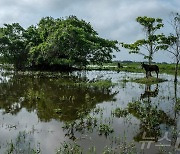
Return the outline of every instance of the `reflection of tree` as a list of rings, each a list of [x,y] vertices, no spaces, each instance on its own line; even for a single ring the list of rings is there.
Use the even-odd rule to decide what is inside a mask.
[[[111,93],[111,87],[103,88],[95,86],[83,86],[84,81],[82,84],[76,84],[82,79],[77,77],[71,76],[73,77],[65,77],[53,78],[37,77],[39,78],[33,77],[16,75],[7,82],[0,84],[0,93],[1,91],[0,100],[0,108],[4,109],[4,113],[8,113],[15,114],[19,112],[23,108],[30,112],[32,111],[36,111],[38,116],[40,120],[47,121],[53,118],[68,121],[77,119],[80,112],[90,112],[91,109],[95,107],[96,104],[105,101],[112,101],[117,93]]]
[[[159,111],[155,105],[155,107],[150,104],[146,102],[135,102],[133,103],[129,103],[129,112],[138,119],[140,120],[140,132],[133,138],[137,141],[141,141],[143,136],[143,133],[146,132],[146,137],[154,137],[157,141],[157,138],[161,135],[160,132],[160,125],[162,124],[171,125],[169,126],[174,125],[175,121],[167,115],[164,111],[160,110]]]
[[[175,108],[174,110],[175,114],[175,118],[177,121],[178,116],[180,112],[180,98],[178,98],[177,93],[177,83],[174,83],[174,94]]]
[[[174,110],[174,119],[175,123],[173,132],[172,137],[172,145],[174,145],[175,147],[177,140],[178,136],[179,132],[178,134],[179,131],[177,126],[179,114],[180,112],[180,100],[177,95],[177,82],[174,82],[174,107],[175,105]]]
[[[159,91],[158,87],[158,83],[153,91],[152,89],[151,91],[151,85],[145,85],[145,90],[143,94],[141,94],[140,99],[141,101],[133,103],[129,103],[129,112],[134,116],[140,120],[140,132],[134,137],[136,141],[141,141],[143,136],[143,133],[146,132],[146,137],[154,137],[154,138],[156,141],[161,134],[160,127],[160,125],[164,124],[169,125],[174,125],[175,123],[174,119],[170,118],[163,110],[160,110],[156,107],[158,106],[153,106],[151,103],[151,98],[157,96]]]

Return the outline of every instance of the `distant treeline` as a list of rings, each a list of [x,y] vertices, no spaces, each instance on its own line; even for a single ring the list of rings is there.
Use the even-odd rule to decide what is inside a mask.
[[[145,64],[146,61],[137,62],[137,61],[123,60],[125,61],[113,61],[113,63],[140,63],[144,62]],[[159,63],[162,64],[169,64],[166,62],[152,62],[157,64]],[[171,64],[173,64],[172,62]]]

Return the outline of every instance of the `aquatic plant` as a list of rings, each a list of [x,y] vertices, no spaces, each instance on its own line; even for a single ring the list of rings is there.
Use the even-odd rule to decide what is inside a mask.
[[[108,136],[109,134],[114,132],[114,129],[110,126],[107,124],[100,124],[99,127],[99,135],[105,134],[103,135]]]
[[[20,131],[17,137],[14,141],[12,140],[8,142],[7,143],[7,148],[5,152],[5,154],[7,153],[8,154],[19,154],[23,153],[22,154],[26,153],[35,154],[40,154],[41,152],[40,143],[36,143],[38,144],[33,146],[30,141],[29,138],[30,137],[28,133],[26,131],[22,131],[21,133]]]
[[[126,109],[123,109],[118,107],[117,109],[116,107],[116,109],[112,111],[112,115],[118,117],[118,118],[122,117],[126,117],[129,113],[130,112]]]
[[[60,147],[56,152],[56,154],[82,154],[83,152],[82,148],[76,143],[69,143],[66,142],[62,143]]]

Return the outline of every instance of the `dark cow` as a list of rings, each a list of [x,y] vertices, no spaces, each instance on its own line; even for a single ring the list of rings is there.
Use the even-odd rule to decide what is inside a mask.
[[[157,79],[158,78],[159,68],[157,65],[150,65],[142,63],[141,64],[142,68],[144,68],[146,72],[146,76],[148,79],[148,75],[151,74],[152,71],[155,71],[157,75]]]

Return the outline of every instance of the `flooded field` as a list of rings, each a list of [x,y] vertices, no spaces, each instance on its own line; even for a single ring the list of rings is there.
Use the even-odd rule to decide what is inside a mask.
[[[44,154],[57,153],[110,153],[146,153],[151,153],[155,154],[164,153],[180,153],[180,121],[179,117],[180,109],[180,83],[174,84],[172,75],[160,74],[160,78],[166,79],[168,81],[157,84],[149,85],[130,82],[131,79],[144,77],[144,73],[135,73],[104,71],[98,71],[76,72],[64,74],[59,74],[57,77],[52,74],[47,76],[43,75],[35,75],[8,73],[1,71],[0,90],[0,153],[40,153]]]

